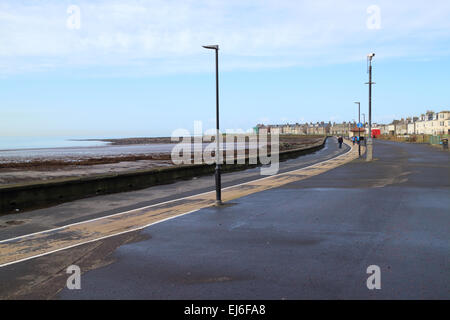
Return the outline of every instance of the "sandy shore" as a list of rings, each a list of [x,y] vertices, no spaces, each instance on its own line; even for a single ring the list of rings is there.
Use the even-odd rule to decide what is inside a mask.
[[[132,138],[110,139],[88,139],[78,140],[81,141],[96,141],[107,142],[113,145],[128,145],[149,144],[175,144],[179,142],[173,141],[172,141],[170,137],[140,137],[138,138]]]
[[[20,161],[5,163],[0,163],[0,185],[6,185],[20,183],[36,182],[69,177],[79,177],[96,175],[108,173],[117,173],[145,169],[173,166],[171,159],[170,153],[156,153],[152,154],[146,154],[85,158],[76,160],[72,159],[65,161],[64,159],[52,160],[41,159],[37,160]],[[305,136],[293,136],[280,136],[280,151],[295,149],[315,144],[322,141],[323,137]],[[170,138],[129,138],[125,139],[106,139],[101,141],[107,141],[115,145],[127,145],[157,143],[162,143],[167,144]]]

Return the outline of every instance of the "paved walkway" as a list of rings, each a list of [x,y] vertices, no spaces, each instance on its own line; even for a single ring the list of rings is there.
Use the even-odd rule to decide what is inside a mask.
[[[205,193],[178,199],[133,210],[118,213],[53,229],[20,236],[0,241],[0,268],[5,266],[91,242],[132,231],[136,231],[160,222],[215,205],[215,190]],[[225,204],[230,201],[251,194],[278,187],[297,181],[303,180],[322,173],[358,158],[358,148],[352,148],[347,152],[337,157],[303,168],[274,175],[229,187],[222,189],[222,200]]]
[[[30,289],[17,292],[24,297],[49,297],[64,286],[67,276],[64,269],[50,274],[43,271],[45,265],[70,261],[80,266],[83,271],[81,291],[64,289],[55,297],[66,299],[132,298],[137,299],[331,299],[365,298],[374,299],[397,298],[408,299],[427,298],[448,299],[450,290],[450,237],[447,229],[450,224],[449,207],[449,154],[427,146],[376,141],[374,148],[375,161],[368,163],[356,160],[320,174],[304,177],[305,170],[273,177],[269,187],[262,187],[264,183],[250,183],[244,190],[257,190],[242,197],[234,197],[232,191],[228,195],[229,204],[221,208],[211,207],[209,203],[201,210],[142,229],[9,266],[0,269],[0,277],[24,274],[33,267],[41,270],[41,281]],[[366,286],[366,270],[369,265],[378,265],[381,270],[381,290],[368,290]],[[6,288],[17,288],[17,281],[6,281]],[[313,172],[322,166],[315,166]]]
[[[0,241],[24,235],[43,231],[123,212],[142,208],[161,203],[204,193],[215,190],[214,177],[210,175],[197,177],[189,180],[182,180],[175,183],[155,186],[141,190],[97,196],[74,201],[47,208],[15,214],[0,215]],[[284,161],[280,163],[279,173],[282,173],[299,169],[333,158],[349,150],[348,145],[339,150],[335,138],[329,138],[324,148],[311,154],[304,155],[297,158]],[[222,188],[253,181],[261,178],[260,168],[252,168],[247,170],[222,174]]]

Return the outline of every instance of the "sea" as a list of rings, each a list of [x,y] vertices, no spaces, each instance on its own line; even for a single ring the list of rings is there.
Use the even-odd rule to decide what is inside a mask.
[[[81,159],[124,156],[131,155],[137,155],[157,153],[170,153],[175,145],[162,143],[154,144],[120,145],[113,145],[108,142],[98,141],[92,139],[97,139],[120,138],[120,137],[93,137],[55,136],[49,137],[0,137],[0,163],[52,160],[76,161]],[[241,146],[240,144],[236,148],[245,148],[245,144]],[[227,142],[222,147],[227,148]],[[90,138],[90,142],[85,140]]]
[[[53,136],[51,137],[0,137],[0,163],[11,162],[23,162],[41,160],[62,160],[67,161],[91,158],[111,157],[143,154],[171,152],[174,144],[154,144],[132,145],[112,145],[108,142],[90,140],[86,142],[86,137],[63,136],[57,137]],[[95,138],[89,137],[89,139],[103,139],[103,137],[99,138]]]
[[[101,141],[80,141],[87,138],[92,139],[92,137],[70,136],[4,136],[0,136],[0,151],[12,150],[29,149],[55,148],[76,147],[81,147],[100,146],[108,144]],[[96,137],[99,139],[104,139],[100,138]]]

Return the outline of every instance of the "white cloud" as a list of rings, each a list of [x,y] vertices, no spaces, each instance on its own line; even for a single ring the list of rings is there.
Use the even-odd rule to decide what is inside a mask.
[[[68,2],[56,1],[23,1],[3,0],[0,7],[0,74],[45,70],[54,68],[113,67],[127,69],[118,73],[151,73],[188,72],[208,69],[211,62],[205,58],[206,51],[201,48],[201,44],[220,43],[223,69],[282,67],[300,65],[313,65],[363,60],[368,51],[377,51],[377,58],[401,57],[428,58],[433,55],[449,55],[450,25],[450,4],[447,0],[435,1],[431,4],[421,1],[376,1],[381,10],[381,30],[369,30],[366,26],[368,15],[365,9],[374,3],[370,1],[350,0],[333,1],[241,0],[200,0],[196,1],[174,0],[89,1],[83,0]],[[81,30],[72,30],[66,27],[67,7],[72,4],[78,5],[81,10]]]

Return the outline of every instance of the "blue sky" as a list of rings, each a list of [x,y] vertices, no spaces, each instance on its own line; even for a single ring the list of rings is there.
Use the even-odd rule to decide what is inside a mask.
[[[367,112],[367,93],[366,53],[375,52],[374,64],[373,121],[388,122],[395,118],[417,115],[428,109],[437,111],[450,109],[450,61],[450,2],[434,1],[432,6],[422,1],[338,1],[272,1],[268,0],[252,1],[54,1],[3,1],[0,5],[0,136],[34,135],[115,136],[156,136],[169,135],[177,128],[193,129],[193,121],[202,120],[205,129],[215,127],[214,52],[200,48],[202,44],[220,44],[221,128],[246,130],[258,123],[276,123],[316,121],[339,121],[357,119],[357,106],[352,102],[361,101],[362,112]],[[69,27],[66,22],[74,17],[74,11],[66,12],[72,4],[80,11],[80,25]]]

